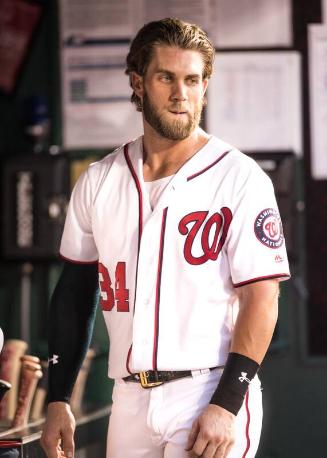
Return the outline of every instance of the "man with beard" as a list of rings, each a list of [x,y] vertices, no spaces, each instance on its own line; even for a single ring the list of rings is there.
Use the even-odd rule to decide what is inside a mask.
[[[176,19],[167,19],[146,24],[133,40],[127,59],[127,71],[133,91],[132,100],[143,116],[144,135],[118,149],[90,167],[79,179],[72,194],[60,249],[65,265],[51,302],[49,347],[50,355],[49,405],[42,441],[48,457],[74,456],[74,420],[68,404],[77,372],[89,342],[95,309],[93,297],[99,280],[102,307],[110,338],[109,376],[115,380],[108,436],[107,458],[180,458],[190,456],[225,458],[254,457],[259,443],[262,416],[261,393],[257,372],[271,339],[277,317],[278,281],[290,277],[282,228],[271,182],[255,163],[232,146],[206,133],[199,125],[215,52],[205,33],[199,28]]]

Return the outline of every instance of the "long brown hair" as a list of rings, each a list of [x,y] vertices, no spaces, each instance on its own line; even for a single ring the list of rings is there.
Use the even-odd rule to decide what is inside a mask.
[[[140,75],[144,76],[152,57],[155,46],[160,45],[173,46],[183,49],[199,51],[202,55],[204,65],[202,79],[209,79],[213,70],[213,63],[215,55],[215,50],[213,45],[204,31],[195,24],[190,24],[175,18],[167,18],[158,21],[154,21],[144,25],[139,31],[133,40],[126,61],[127,66],[125,73],[130,76],[132,71]],[[131,101],[136,104],[137,110],[141,112],[141,102],[133,90]],[[130,77],[130,85],[132,86]]]

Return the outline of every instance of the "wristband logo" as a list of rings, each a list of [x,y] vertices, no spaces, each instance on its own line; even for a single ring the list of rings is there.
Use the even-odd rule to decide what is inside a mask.
[[[58,364],[59,355],[54,354],[53,357],[48,359],[49,364],[51,361],[53,365]]]
[[[272,208],[267,208],[260,212],[258,216],[256,217],[254,225],[254,231],[257,238],[261,243],[267,247],[274,249],[280,248],[284,241],[282,225],[280,216],[277,210]]]
[[[241,377],[238,378],[241,383],[243,383],[245,380],[249,385],[251,381],[248,377],[247,379],[247,373],[245,372],[241,372]]]

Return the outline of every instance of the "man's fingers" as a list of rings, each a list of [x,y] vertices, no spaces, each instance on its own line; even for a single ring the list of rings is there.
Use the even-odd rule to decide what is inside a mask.
[[[228,458],[229,452],[230,454],[231,449],[234,444],[234,442],[232,439],[230,442],[224,443],[218,448],[217,448],[215,453],[213,456],[213,458]]]
[[[60,443],[58,445],[57,450],[57,454],[58,458],[67,458],[67,457],[62,447],[61,446],[61,440]]]
[[[234,441],[230,441],[232,442],[226,447],[225,454],[223,456],[224,458],[228,458],[228,456],[231,450],[233,445],[234,445]]]
[[[74,449],[73,430],[68,430],[63,433],[63,440],[62,449],[63,447],[65,457],[69,458],[73,458],[74,456]]]
[[[43,433],[42,437],[41,438],[41,444],[46,454],[47,458],[58,458],[58,454],[60,449],[59,447],[59,443],[60,439],[58,437]]]
[[[199,427],[198,421],[195,421],[192,426],[185,449],[186,451],[190,451],[192,449],[195,442],[197,438],[199,431],[200,428]]]
[[[192,449],[193,454],[196,456],[202,457],[205,450],[208,445],[210,438],[206,435],[202,434],[201,429],[198,434],[195,442]]]
[[[51,437],[47,436],[43,436],[41,442],[42,447],[46,454],[47,458],[59,458],[61,457],[68,458],[67,454],[65,452],[62,448],[60,444],[61,440],[56,438],[55,436]],[[70,456],[73,457],[73,455]]]
[[[226,453],[226,447],[224,446],[220,446],[217,450],[216,448],[216,452],[213,456],[213,458],[225,458],[227,456]]]
[[[215,454],[219,451],[217,449],[218,445],[214,443],[209,443],[201,456],[204,458],[216,458],[219,456]]]

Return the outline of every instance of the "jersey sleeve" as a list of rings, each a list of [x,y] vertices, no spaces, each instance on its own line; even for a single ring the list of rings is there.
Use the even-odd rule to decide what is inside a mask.
[[[290,277],[286,248],[282,225],[272,183],[269,177],[257,166],[249,174],[235,194],[233,208],[233,216],[229,234],[227,238],[227,252],[233,285],[237,287],[250,283],[271,278],[277,278],[284,280]]]
[[[98,261],[98,251],[94,239],[92,229],[92,190],[88,171],[85,171],[79,178],[73,190],[69,204],[62,237],[60,249],[60,255],[64,258],[74,262],[90,263]]]

